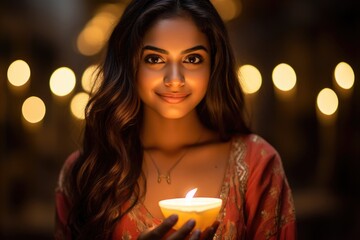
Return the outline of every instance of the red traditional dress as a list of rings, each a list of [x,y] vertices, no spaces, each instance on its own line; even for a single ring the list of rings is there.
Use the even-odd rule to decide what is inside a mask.
[[[256,135],[252,134],[250,135],[233,137],[229,162],[219,198],[223,200],[222,208],[218,217],[220,224],[214,239],[232,240],[233,239],[254,239],[258,240],[267,239],[285,239],[289,240],[296,239],[296,229],[295,214],[292,196],[282,165],[280,157],[274,148],[262,138]],[[140,233],[149,228],[153,228],[161,223],[162,219],[154,218],[142,203],[138,202],[117,224],[113,233],[113,240],[128,239],[137,239]],[[74,160],[78,157],[77,152],[68,158],[63,168],[62,174],[60,174],[59,185],[56,192],[56,199],[57,223],[55,235],[57,239],[68,239],[66,226],[68,210],[66,198],[66,194],[63,190],[63,172],[67,170]]]

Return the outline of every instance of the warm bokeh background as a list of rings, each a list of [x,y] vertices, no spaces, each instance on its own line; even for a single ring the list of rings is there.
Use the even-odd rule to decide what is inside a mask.
[[[360,91],[359,87],[360,63],[360,8],[358,0],[212,0],[226,22],[243,77],[243,84],[256,92],[246,95],[253,130],[274,145],[280,153],[294,196],[298,219],[299,239],[357,239],[360,233]],[[66,156],[79,147],[82,125],[81,112],[71,112],[70,103],[76,109],[80,109],[87,96],[89,75],[84,73],[88,67],[98,63],[108,32],[121,14],[127,1],[83,0],[0,0],[0,239],[52,239],[54,216],[54,191],[59,170]],[[323,107],[317,105],[318,95],[325,87],[333,98],[325,98]],[[274,85],[276,81],[291,83],[288,91],[283,91]],[[320,107],[334,113],[328,116],[321,112]],[[338,84],[335,80],[344,82],[345,89]],[[34,102],[26,101],[31,96],[36,97]],[[249,86],[248,79],[258,86]]]

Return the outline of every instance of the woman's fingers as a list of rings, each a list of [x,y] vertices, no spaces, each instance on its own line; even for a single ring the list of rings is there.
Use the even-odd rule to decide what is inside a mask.
[[[189,238],[189,240],[211,240],[213,237],[219,225],[218,221],[214,222],[212,226],[207,228],[203,233],[198,229],[194,230],[195,225],[196,225],[195,221],[192,219],[185,223],[182,227],[173,233],[169,236],[168,236],[167,240],[181,240]],[[140,235],[138,239],[141,240],[158,240],[163,239],[175,224],[178,220],[178,215],[172,215],[165,219],[162,224],[155,228],[151,230],[145,232]]]
[[[188,239],[191,240],[196,240],[200,239],[201,235],[201,231],[199,229],[195,229],[197,230],[194,230],[190,238]]]
[[[141,240],[152,240],[159,239],[163,238],[170,229],[175,225],[178,220],[178,216],[176,215],[171,215],[163,221],[164,222],[157,227],[150,231],[147,231],[141,234],[138,239]]]
[[[186,238],[191,232],[195,226],[196,223],[195,222],[193,219],[190,219],[179,229],[166,239],[169,240],[182,240]],[[195,238],[191,240],[199,239],[200,235],[200,233],[198,238]]]
[[[215,234],[220,223],[219,221],[216,221],[212,224],[213,225],[205,229],[203,233],[201,235],[201,239],[204,240],[208,240],[213,239],[213,237]]]

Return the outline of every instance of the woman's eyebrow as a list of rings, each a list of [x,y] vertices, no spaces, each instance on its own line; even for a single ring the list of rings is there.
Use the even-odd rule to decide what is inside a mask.
[[[147,45],[143,47],[142,52],[145,50],[150,50],[158,52],[164,54],[169,54],[169,52],[165,50],[154,46],[148,45]]]
[[[208,53],[208,49],[204,46],[202,45],[199,45],[195,46],[191,48],[185,50],[180,53],[184,54],[195,51],[199,50],[203,50]]]
[[[143,47],[142,52],[145,50],[150,50],[158,52],[163,54],[167,54],[168,56],[169,52],[168,51],[154,46],[148,45],[147,45]],[[185,50],[181,52],[181,54],[185,54],[191,52],[199,50],[203,50],[208,53],[208,49],[202,45],[198,45],[191,48]]]

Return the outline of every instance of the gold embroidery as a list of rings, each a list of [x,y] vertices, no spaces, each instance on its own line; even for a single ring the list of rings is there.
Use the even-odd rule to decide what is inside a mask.
[[[295,211],[293,198],[290,190],[288,190],[288,194],[287,198],[288,196],[287,200],[289,207],[289,212],[288,210],[289,215],[289,219],[291,219],[288,221],[296,219],[295,218]]]
[[[265,149],[261,149],[260,153],[262,157],[266,156],[267,155],[267,151]]]
[[[231,144],[231,150],[229,158],[229,164],[220,193],[220,196],[224,201],[221,211],[218,218],[221,223],[213,239],[217,240],[236,239],[245,239],[246,226],[244,220],[244,212],[245,196],[249,174],[249,166],[246,159],[247,151],[247,147],[246,142],[249,141],[241,137],[234,137]],[[268,239],[277,234],[280,228],[290,222],[295,220],[295,214],[291,194],[286,181],[285,175],[282,171],[281,163],[276,160],[271,170],[273,174],[278,175],[277,180],[284,178],[285,182],[284,188],[274,187],[270,188],[267,197],[272,198],[271,202],[272,206],[266,206],[260,213],[262,229],[258,229]],[[136,225],[138,231],[140,232],[144,229],[157,225],[152,216],[147,213],[137,204],[127,215]],[[258,150],[261,149],[263,140],[259,137],[255,135],[251,135],[249,140],[261,144],[254,147]],[[268,154],[265,147],[265,149],[260,150],[260,154]],[[275,201],[272,199],[280,199],[285,201]],[[125,232],[123,239],[131,239],[126,237]],[[236,218],[236,222],[232,221]]]
[[[240,140],[242,139],[238,139],[238,141],[235,141],[234,152],[234,156],[236,157],[235,161],[236,173],[238,177],[240,185],[240,191],[244,197],[246,189],[248,174],[248,167],[246,163],[244,161],[246,151],[246,147],[244,143]]]
[[[248,175],[248,167],[245,162],[246,150],[246,146],[242,138],[238,137],[234,137],[232,141],[231,152],[229,162],[229,166],[233,166],[236,168],[231,168],[226,177],[226,182],[223,186],[223,188],[220,195],[224,202],[223,207],[220,214],[218,219],[221,223],[213,239],[216,240],[229,240],[236,239],[239,231],[240,231],[234,223],[220,221],[226,218],[226,209],[224,208],[228,203],[232,203],[229,205],[238,206],[239,208],[239,212],[243,212],[241,204],[239,207],[238,202],[243,205],[244,201],[246,188]],[[235,181],[237,186],[239,184],[240,199],[238,200],[234,197],[229,198],[229,194],[230,188],[236,187],[232,185],[235,183],[232,181]],[[229,180],[231,175],[233,180]]]
[[[261,214],[263,221],[264,221],[268,220],[269,216],[269,214],[266,210],[262,210],[261,213]]]
[[[295,213],[292,196],[291,197],[291,192],[286,181],[284,183],[283,190],[275,187],[271,188],[269,192],[270,196],[277,200],[273,213],[273,217],[264,210],[260,212],[263,219],[263,223],[264,221],[269,220],[270,225],[268,228],[264,229],[264,233],[265,239],[269,239],[273,236],[277,234],[280,229],[290,222],[295,221]],[[287,202],[281,201],[285,198],[279,196],[285,194]],[[288,210],[282,211],[287,208]]]
[[[251,141],[256,142],[256,143],[261,141],[260,140],[260,139],[258,135],[252,135],[251,137]]]
[[[272,187],[269,191],[270,196],[275,199],[278,198],[278,191],[276,187]]]
[[[131,240],[132,239],[131,234],[127,231],[125,231],[122,236],[122,240]]]

